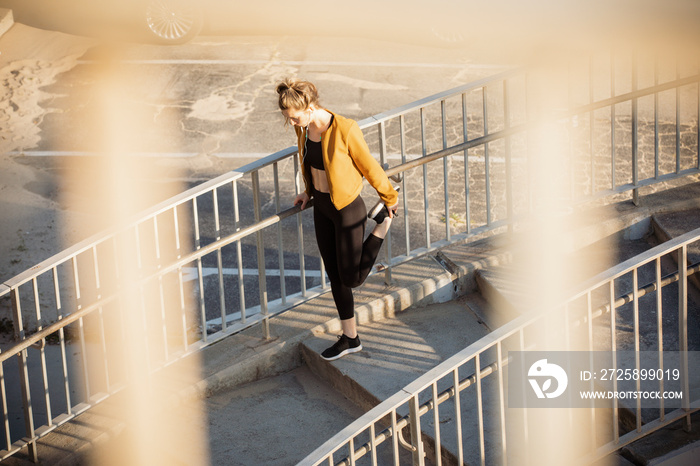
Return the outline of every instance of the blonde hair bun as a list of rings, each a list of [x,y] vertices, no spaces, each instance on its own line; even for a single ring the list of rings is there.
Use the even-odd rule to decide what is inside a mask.
[[[306,110],[311,104],[320,108],[319,101],[318,92],[316,87],[313,83],[289,77],[278,83],[276,90],[279,96],[278,104],[281,110],[293,109],[298,110]]]

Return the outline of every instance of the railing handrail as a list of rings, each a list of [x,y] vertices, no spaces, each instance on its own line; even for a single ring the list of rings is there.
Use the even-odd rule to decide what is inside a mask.
[[[201,193],[213,190],[243,177],[246,173],[264,168],[282,160],[297,152],[296,146],[290,146],[198,185],[187,190],[137,214],[125,225],[99,232],[52,256],[32,267],[0,284],[0,296],[4,295],[9,290],[5,290],[1,287],[14,288],[28,282],[33,277],[49,271],[74,256],[89,249],[94,245],[110,238],[121,232],[133,227],[192,199]],[[359,129],[365,129],[409,112],[414,109],[430,105],[452,95],[458,94],[482,87],[491,82],[496,82],[516,75],[520,70],[510,70],[438,93],[399,107],[393,110],[377,114],[358,121]],[[390,175],[397,173],[393,168]],[[480,138],[481,143],[487,142]]]
[[[6,294],[10,289],[26,283],[34,277],[47,272],[74,256],[89,249],[93,246],[171,209],[176,206],[191,200],[199,194],[212,190],[242,178],[246,173],[257,170],[273,164],[296,153],[296,147],[291,146],[193,187],[135,215],[126,225],[102,231],[62,251],[0,284],[0,297]],[[365,129],[408,113],[412,110],[430,105],[451,96],[483,87],[489,83],[515,76],[523,70],[515,69],[434,94],[390,111],[377,114],[358,121],[359,128]],[[690,76],[651,86],[584,105],[563,112],[563,116],[571,116],[596,110],[690,84],[700,82],[700,74]],[[428,155],[388,169],[386,173],[390,176],[457,152],[469,149],[523,131],[535,123],[525,123],[469,140],[452,147],[434,152]],[[652,182],[644,184],[629,184],[629,191]],[[293,208],[288,210],[290,215],[296,213]],[[695,173],[697,169],[690,169],[685,171]]]
[[[434,367],[370,410],[325,442],[301,461],[298,465],[317,465],[324,458],[362,431],[371,423],[384,417],[411,397],[418,395],[435,382],[453,372],[465,362],[472,359],[539,320],[560,313],[561,306],[543,314],[525,313],[496,329]],[[561,305],[576,299],[623,275],[668,253],[700,239],[700,227],[680,236],[658,245],[602,272],[582,284],[579,291],[570,296],[565,297]]]
[[[284,158],[296,152],[296,147],[289,147],[250,163],[193,187],[135,215],[126,224],[99,232],[52,256],[8,280],[0,285],[8,288],[14,288],[26,283],[34,277],[47,272],[82,252],[127,230],[143,223],[175,207],[191,200],[200,194],[217,188],[242,178],[247,172],[262,168]],[[4,295],[7,291],[0,290],[0,296]]]

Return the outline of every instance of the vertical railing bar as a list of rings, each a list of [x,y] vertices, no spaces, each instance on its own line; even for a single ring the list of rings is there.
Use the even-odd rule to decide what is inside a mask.
[[[394,466],[400,466],[399,449],[399,435],[397,425],[397,413],[395,407],[391,412],[392,436],[392,444],[393,460]]]
[[[183,325],[183,339],[185,352],[189,348],[187,336],[187,317],[185,299],[184,283],[182,267],[178,267],[178,277],[181,305],[181,310]],[[181,259],[181,245],[177,210],[177,206],[174,206],[172,210],[173,212],[174,230],[176,254],[177,259]],[[203,340],[206,341],[206,327],[202,326],[202,330]]]
[[[655,261],[656,287],[657,328],[657,346],[659,355],[658,362],[660,371],[663,375],[664,364],[663,357],[663,309],[661,276],[661,258],[657,257]],[[664,422],[665,416],[664,401],[663,397],[660,397],[660,410],[659,419]],[[663,377],[659,377],[659,387],[660,393],[664,393],[664,388]]]
[[[491,197],[490,174],[490,163],[489,144],[485,142],[484,147],[485,180],[486,206],[486,224],[490,226],[492,217],[491,214]],[[483,122],[484,136],[489,135],[488,114],[487,86],[482,87]]]
[[[51,407],[50,395],[47,370],[46,357],[45,350],[46,340],[42,338],[40,349],[39,347],[40,357],[40,361],[46,409],[47,425],[52,427],[53,423],[53,419]],[[32,278],[32,284],[34,299],[35,309],[37,320],[37,331],[43,330],[40,298],[38,287],[39,287],[37,278],[36,276]]]
[[[638,98],[632,98],[632,132],[631,136],[632,140],[632,182],[635,187],[632,192],[634,205],[639,205],[639,188],[636,188],[639,181],[639,151],[638,128]],[[635,54],[633,57],[632,70],[632,91],[637,92],[638,84],[637,58]]]
[[[428,193],[428,179],[427,164],[422,164],[423,176],[423,186],[424,206],[425,212],[424,216],[425,220],[426,247],[430,248],[431,241],[430,232],[429,202]],[[427,154],[427,146],[425,120],[425,107],[420,107],[420,119],[422,147],[422,155],[424,158]]]
[[[424,451],[422,437],[422,431],[420,419],[420,402],[418,398],[418,394],[414,394],[409,401],[409,415],[410,421],[411,443],[413,447],[412,456],[414,466],[424,466]]]
[[[507,445],[506,422],[505,411],[506,413],[505,390],[503,375],[504,368],[503,365],[503,356],[502,341],[497,341],[497,362],[498,372],[497,376],[498,384],[499,408],[500,422],[501,447],[502,463],[505,466],[507,463]]]
[[[79,330],[81,351],[83,362],[83,382],[86,396],[86,400],[90,400],[91,395],[88,368],[88,357],[85,343],[84,324],[82,316],[78,321],[78,326]],[[72,259],[77,306],[76,306],[79,311],[82,307],[81,298],[77,256],[73,256]],[[136,230],[137,234],[138,236],[138,230]]]
[[[266,271],[266,267],[264,249],[264,239],[262,231],[258,230],[256,233],[256,242],[258,269],[258,282],[260,301],[260,310],[263,317],[262,323],[263,331],[263,335],[266,340],[270,338],[267,296]],[[251,173],[253,194],[254,214],[254,219],[256,223],[261,222],[261,205],[260,194],[259,171],[256,170]]]
[[[453,370],[453,377],[454,399],[456,423],[457,448],[458,464],[460,465],[464,464],[463,440],[462,435],[461,396],[459,388],[460,383],[459,376],[459,369],[458,367]]]
[[[104,321],[104,309],[101,305],[97,311],[99,320],[100,340],[102,352],[105,375],[105,379],[106,389],[108,393],[111,393],[111,384],[110,379],[107,346],[107,342]],[[95,277],[97,296],[97,300],[101,300],[101,283],[97,250],[96,246],[92,246],[92,251]]]
[[[70,384],[68,374],[64,327],[59,328],[59,341],[61,352],[62,371],[65,393],[67,414],[72,415],[72,410],[70,394]],[[58,273],[58,269],[54,266],[52,269],[52,273],[54,286],[54,293],[57,311],[57,320],[61,321],[63,317],[62,312],[62,302],[61,298]]]
[[[409,210],[408,203],[407,182],[406,180],[408,173],[404,171],[401,183],[402,187],[403,205],[404,227],[406,246],[406,255],[411,251],[410,244],[410,233]],[[405,117],[403,114],[399,116],[400,132],[400,147],[402,164],[406,164],[406,145],[405,122]]]
[[[392,255],[392,238],[391,231],[389,231],[385,238],[386,247],[385,251],[388,265],[384,271],[384,278],[385,284],[390,285],[392,281],[392,269],[391,265]],[[380,162],[381,166],[384,167],[386,163],[386,154],[387,150],[386,135],[386,130],[385,121],[380,121],[378,127]]]
[[[239,307],[241,315],[241,323],[246,324],[246,315],[245,294],[243,268],[242,247],[241,241],[237,239],[236,243],[237,265],[238,270],[237,273],[239,297]],[[237,232],[240,231],[240,214],[237,187],[237,181],[233,179],[232,186],[233,199],[234,221],[233,229]]]
[[[223,270],[223,259],[222,248],[217,248],[216,252],[219,298],[219,307],[223,332],[227,329],[225,291],[225,286]],[[221,230],[219,209],[218,200],[218,189],[212,189],[212,196],[215,231],[215,240],[218,241],[221,239]]]
[[[475,373],[477,397],[477,407],[478,415],[477,413],[479,434],[479,444],[480,462],[481,466],[485,466],[485,446],[484,423],[483,408],[482,391],[480,369],[481,365],[480,360],[480,355],[478,352],[475,356]]]
[[[196,261],[197,267],[198,284],[199,290],[198,296],[199,300],[200,315],[202,330],[202,337],[204,342],[207,342],[208,338],[208,333],[206,311],[205,293],[204,284],[202,265],[202,260],[199,256]]]
[[[349,438],[349,446],[348,444],[349,450],[349,456],[350,466],[356,466],[355,457],[354,437]]]
[[[174,237],[175,240],[176,258],[179,259],[182,257],[181,242],[179,225],[177,209],[177,205],[172,208],[173,215]]]
[[[0,362],[0,401],[2,404],[3,424],[5,437],[6,449],[8,451],[11,449],[12,441],[11,441],[8,404],[7,399],[7,395],[5,379],[4,372],[4,362]]]
[[[202,328],[202,332],[204,336],[204,341],[206,341],[208,332],[207,325],[205,293],[203,272],[202,261],[202,257],[197,257],[197,270],[199,289],[200,315]],[[194,244],[195,250],[201,249],[201,244],[198,207],[198,197],[194,196],[192,200],[193,223],[194,229]],[[147,322],[144,316],[144,331],[147,331]]]
[[[192,200],[193,216],[193,220],[195,232],[195,250],[199,250],[201,247],[200,228],[199,226],[198,199],[196,196]]]
[[[435,380],[432,384],[433,414],[434,429],[435,455],[435,462],[436,466],[442,466],[441,455],[441,443],[440,420],[439,414],[438,395],[437,383]]]
[[[613,373],[616,373],[617,367],[617,352],[616,329],[616,312],[615,301],[614,280],[610,280],[609,285],[609,297],[611,332],[611,339],[612,365]],[[613,435],[615,444],[619,443],[619,402],[616,397],[613,400],[612,418]],[[613,377],[613,391],[617,394],[617,381],[615,377]]]
[[[80,285],[80,281],[77,260],[77,256],[73,256],[71,259],[72,269],[73,267],[73,273],[75,293],[76,304],[77,310],[83,309],[81,303],[80,305],[81,298]]]
[[[286,305],[287,301],[284,255],[283,233],[281,221],[277,223],[278,241],[278,265],[280,273],[280,292],[282,305]],[[273,171],[274,187],[276,211],[279,212],[281,209],[280,188],[279,179],[279,169],[278,164],[276,161],[273,165]]]
[[[635,363],[635,367],[638,371],[640,368],[640,335],[639,314],[638,269],[634,268],[632,272],[633,284],[633,308],[634,330]],[[641,399],[636,399],[636,426],[637,432],[641,432],[642,421],[641,410]],[[635,385],[638,393],[640,390],[640,382],[638,377]]]
[[[684,432],[690,432],[691,425],[689,373],[688,356],[688,281],[687,265],[688,261],[687,246],[685,243],[678,251],[679,287],[678,285],[679,301],[679,344],[681,372],[682,376],[681,382],[683,395],[682,408],[687,414],[684,419]]]
[[[45,350],[46,340],[42,338],[40,349],[40,360],[46,408],[47,426],[53,426],[53,419],[51,407],[50,395],[47,370],[46,357]],[[32,283],[34,298],[37,321],[37,331],[43,330],[40,298],[39,294],[37,277],[36,276],[32,278]]]
[[[449,171],[448,164],[448,157],[443,157],[443,176],[445,212],[445,226],[446,230],[445,237],[448,242],[451,238],[450,219],[449,196],[449,179],[448,175]],[[447,149],[446,114],[446,102],[443,98],[441,101],[441,120],[442,142],[442,149]]]
[[[371,465],[375,466],[378,464],[377,459],[377,455],[376,448],[377,450],[376,438],[376,432],[375,425],[373,422],[370,426],[370,436],[371,458]]]
[[[299,256],[299,261],[301,293],[303,298],[307,296],[304,244],[302,214],[300,213],[296,215],[297,221],[297,232]],[[295,195],[300,194],[301,188],[299,158],[294,155],[294,163]],[[322,279],[322,283],[325,283],[325,279],[322,271],[321,275]]]
[[[31,280],[35,311],[37,322],[37,331],[40,331],[43,327],[41,323],[42,319],[38,288],[38,281],[35,275]]]
[[[38,454],[35,439],[35,431],[33,415],[33,409],[27,361],[28,357],[27,349],[17,353],[20,383],[23,406],[23,410],[25,421],[25,431],[27,439],[29,439],[28,446],[30,457],[33,462],[38,462]],[[14,323],[14,330],[16,341],[23,341],[25,337],[25,332],[22,317],[21,296],[20,298],[19,288],[12,288],[11,295]]]
[[[160,239],[158,223],[158,217],[153,215],[154,239],[155,251],[156,265],[157,269],[161,269],[161,256]]]
[[[466,233],[471,234],[471,219],[470,200],[469,177],[468,149],[465,149],[463,155],[464,156],[465,202]],[[468,142],[468,118],[467,97],[467,93],[462,93],[462,112],[463,134],[463,141],[464,143]]]
[[[183,338],[183,349],[186,354],[189,347],[188,341],[187,322],[187,309],[185,300],[184,285],[182,267],[178,267],[177,272],[179,293],[180,303],[180,311],[182,324]],[[207,330],[203,328],[204,333]]]

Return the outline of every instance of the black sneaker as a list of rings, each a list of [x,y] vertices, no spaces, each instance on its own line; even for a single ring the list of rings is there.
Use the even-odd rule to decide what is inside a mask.
[[[323,351],[321,355],[325,360],[330,361],[335,360],[347,354],[358,352],[362,350],[362,346],[359,337],[349,338],[344,334],[338,337],[338,341],[332,346]]]
[[[389,216],[389,212],[387,207],[383,203],[379,202],[372,208],[368,214],[368,218],[372,219],[378,224],[383,223],[384,219]]]
[[[372,208],[368,213],[368,218],[374,220],[377,224],[381,224],[389,215],[389,211],[385,204],[379,201]],[[397,210],[393,216],[398,217],[398,211]],[[397,191],[400,191],[400,187],[393,188]]]

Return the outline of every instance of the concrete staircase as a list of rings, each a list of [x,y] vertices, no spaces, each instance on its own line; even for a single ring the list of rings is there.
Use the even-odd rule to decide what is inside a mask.
[[[315,439],[314,444],[305,443],[297,435],[292,438],[282,437],[288,445],[305,444],[301,449],[289,448],[284,455],[280,453],[274,457],[250,458],[251,464],[264,460],[264,464],[293,464],[319,444],[346,425],[353,406],[364,412],[395,393],[429,369],[518,315],[516,305],[523,290],[510,262],[511,255],[494,240],[485,240],[477,244],[456,246],[443,249],[436,263],[445,263],[445,258],[459,269],[459,273],[453,275],[455,295],[444,303],[431,299],[426,303],[418,303],[400,312],[394,311],[364,321],[359,330],[365,348],[362,352],[331,362],[322,359],[318,354],[335,341],[335,332],[316,334],[300,342],[299,348],[306,377],[329,390],[323,404],[314,404],[315,396],[311,395],[303,401],[298,400],[300,409],[291,424],[314,425],[308,436]],[[692,219],[700,217],[681,211],[646,217],[631,216],[633,223],[609,237],[592,240],[589,232],[584,232],[588,239],[587,246],[572,253],[572,261],[578,255],[589,256],[594,253],[609,260],[596,262],[581,274],[580,280],[606,269],[611,265],[635,256],[661,242],[695,228]],[[655,447],[631,445],[609,458],[610,464],[644,464],[669,453],[668,445],[677,447],[682,441],[668,442],[665,429],[659,432]],[[477,431],[473,423],[464,427],[464,445],[473,445],[464,452],[466,464],[478,464]],[[456,463],[456,439],[441,438],[443,464]],[[455,417],[454,408],[445,402],[440,411],[442,430],[448,432]],[[633,413],[623,407],[621,419],[623,433],[633,423]],[[427,416],[423,421],[424,436],[428,439],[433,435],[432,417]],[[498,445],[487,445],[487,457],[498,458]],[[268,380],[247,385],[248,392],[272,382]],[[475,407],[462,413],[463,419],[476,419]],[[428,463],[435,456],[429,441],[426,446]],[[670,430],[688,444],[694,435],[679,436],[676,428]],[[210,432],[213,453],[218,442],[216,432]],[[335,430],[321,432],[332,418]],[[229,461],[237,456],[223,456],[214,462]],[[486,397],[484,409],[496,401]],[[241,398],[238,403],[246,406],[251,400]],[[604,424],[609,417],[602,412],[599,416]],[[487,433],[499,427],[486,425]],[[598,428],[609,431],[612,426],[602,425]],[[282,432],[294,427],[277,426]],[[228,409],[236,410],[236,403],[231,402]],[[406,452],[406,460],[410,462],[410,454]],[[324,406],[334,411],[328,414]]]
[[[392,285],[386,285],[381,274],[373,275],[356,293],[356,310],[364,351],[329,363],[318,354],[333,343],[341,330],[329,292],[272,320],[270,340],[260,339],[260,328],[249,329],[203,350],[201,380],[184,393],[173,394],[173,400],[204,400],[193,409],[201,410],[207,423],[210,464],[293,465],[363,413],[450,356],[517,316],[517,301],[522,290],[511,269],[513,254],[501,235],[470,243],[451,246],[394,268]],[[572,253],[613,258],[608,261],[594,261],[594,266],[581,272],[581,279],[601,271],[664,240],[700,226],[700,183],[679,191],[647,196],[638,208],[626,202],[599,210],[596,225],[579,225],[571,235]],[[114,426],[99,419],[109,419],[107,403],[103,411],[94,410],[79,416],[79,423],[62,426],[39,443],[39,456],[48,464],[83,464],[94,442],[95,434],[75,433],[78,427],[95,424],[106,438],[120,433]],[[653,464],[679,452],[694,452],[692,444],[698,433],[679,433],[679,428],[667,428],[611,457],[612,464]],[[463,422],[466,464],[478,464],[477,434],[475,422]],[[456,439],[441,438],[443,464],[455,463]],[[456,416],[450,402],[440,405],[440,424],[448,430]],[[426,438],[433,436],[432,416],[426,416],[423,426]],[[6,460],[6,464],[30,464],[20,453]],[[498,458],[497,445],[487,445],[487,458]],[[163,377],[177,376],[176,364],[163,373]],[[495,401],[485,397],[484,411],[488,413]],[[463,419],[475,419],[475,413],[465,409]],[[698,306],[696,300],[689,305],[697,317]],[[499,426],[486,422],[487,433]],[[428,458],[432,458],[431,445],[427,444]],[[410,463],[410,452],[402,452]]]

